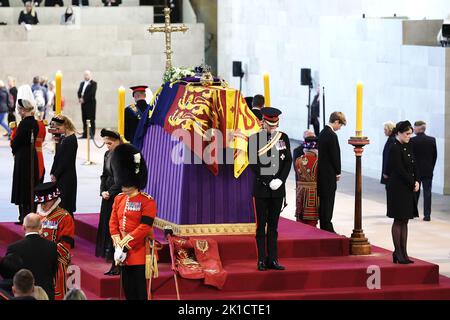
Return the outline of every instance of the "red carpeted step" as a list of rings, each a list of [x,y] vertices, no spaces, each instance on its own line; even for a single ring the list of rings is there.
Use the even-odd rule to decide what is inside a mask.
[[[369,257],[335,257],[313,258],[296,258],[284,259],[280,261],[288,269],[284,271],[276,271],[256,272],[256,261],[248,260],[234,261],[223,265],[229,274],[225,286],[220,292],[230,292],[235,291],[239,288],[246,291],[295,290],[326,288],[367,287],[367,281],[372,273],[368,275],[368,267],[373,266],[380,267],[381,285],[405,285],[438,284],[439,276],[439,266],[416,260],[416,264],[406,265],[394,265],[390,259],[390,253],[380,253]],[[194,280],[180,279],[180,285],[185,291],[190,292],[217,294],[218,290],[208,286],[203,285],[202,281]],[[159,281],[155,281],[155,288],[160,295],[173,293],[175,289],[173,281],[168,281],[163,285],[159,286]]]
[[[349,239],[339,235],[333,234],[299,223],[285,219],[281,219],[279,226],[279,258],[304,257],[339,256],[345,256],[349,255]],[[220,243],[219,251],[222,261],[226,262],[230,260],[249,259],[256,259],[256,246],[254,236],[211,236]],[[80,214],[75,216],[76,224],[76,231],[77,235],[95,244],[98,222],[98,214]],[[157,231],[157,238],[163,239],[162,231]]]
[[[179,292],[181,300],[450,300],[450,279],[445,277],[441,277],[439,285],[432,284],[412,285],[402,285],[382,286],[380,290],[370,290],[367,288],[355,287],[327,289],[292,290],[254,291],[245,291],[219,292],[215,294],[207,293],[208,294],[184,291]],[[155,294],[154,300],[176,300],[175,290],[173,293],[165,294]]]

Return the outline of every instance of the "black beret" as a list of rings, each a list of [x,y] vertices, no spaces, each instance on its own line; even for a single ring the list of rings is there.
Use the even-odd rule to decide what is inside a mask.
[[[103,137],[109,137],[115,140],[120,140],[120,134],[117,132],[112,130],[106,129],[102,129],[100,134],[102,138]]]

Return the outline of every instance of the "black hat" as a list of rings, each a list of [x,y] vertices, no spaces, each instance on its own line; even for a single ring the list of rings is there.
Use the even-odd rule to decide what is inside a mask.
[[[108,137],[113,139],[116,140],[120,140],[120,138],[121,138],[119,133],[115,131],[107,129],[102,129],[100,134],[102,138],[104,137]]]
[[[264,121],[269,125],[272,126],[277,126],[279,123],[279,116],[283,113],[278,109],[270,107],[266,107],[261,109],[261,112],[263,116]]]
[[[49,183],[42,183],[35,187],[35,198],[34,202],[39,204],[43,203],[59,198],[60,194],[60,192],[55,183],[51,182],[47,182]]]
[[[115,181],[118,184],[123,187],[137,187],[138,189],[142,189],[146,187],[148,175],[148,172],[145,160],[139,150],[131,144],[126,143],[118,146],[114,149],[111,160]]]
[[[61,119],[57,117],[53,117],[51,121],[51,122],[58,123],[56,124],[60,125],[64,124],[65,120],[63,119]]]

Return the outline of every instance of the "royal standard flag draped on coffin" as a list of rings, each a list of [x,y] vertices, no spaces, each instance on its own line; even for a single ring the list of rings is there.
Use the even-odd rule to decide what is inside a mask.
[[[249,108],[238,90],[216,86],[203,86],[193,83],[186,82],[171,84],[166,83],[158,95],[150,124],[162,126],[166,132],[179,137],[194,153],[204,161],[213,174],[218,175],[218,148],[228,148],[233,149],[234,172],[235,179],[239,177],[248,165],[248,137],[260,131],[260,123]],[[216,137],[223,137],[221,141]]]

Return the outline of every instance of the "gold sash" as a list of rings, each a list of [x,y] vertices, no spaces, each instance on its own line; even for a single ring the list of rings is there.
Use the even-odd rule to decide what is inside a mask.
[[[282,133],[278,131],[268,144],[261,148],[258,152],[258,156],[262,156],[275,146],[281,138],[282,137]]]

